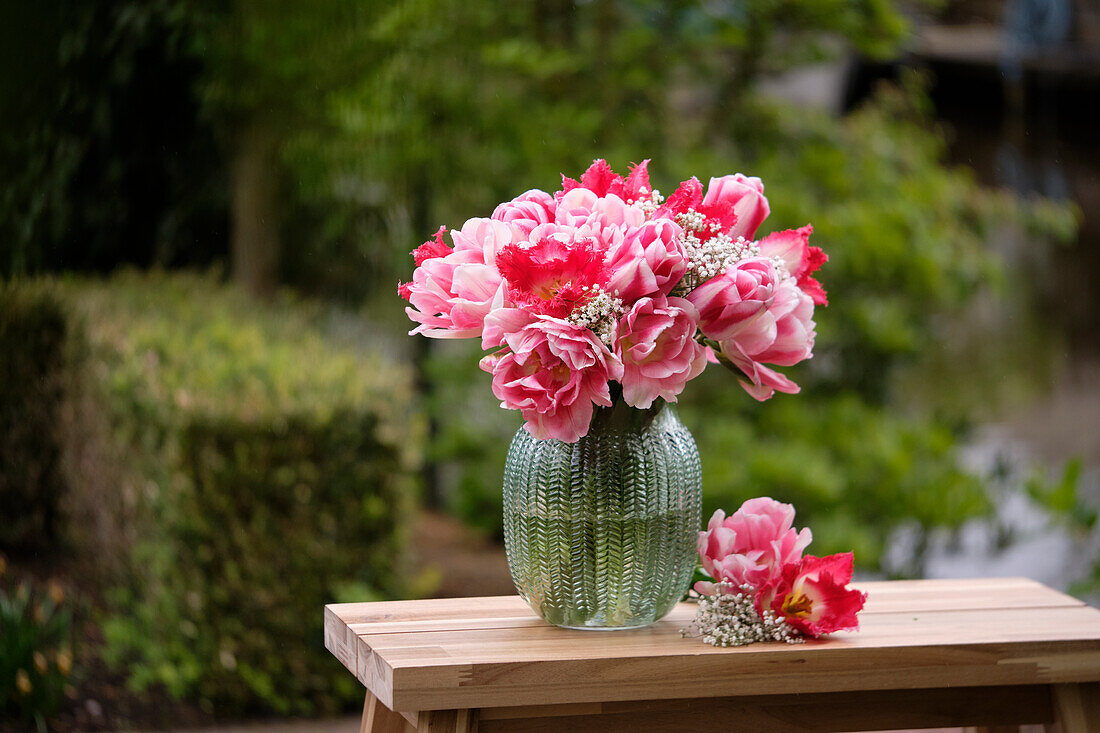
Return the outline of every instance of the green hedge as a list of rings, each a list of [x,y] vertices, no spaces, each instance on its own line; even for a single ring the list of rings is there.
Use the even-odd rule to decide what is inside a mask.
[[[61,466],[61,442],[57,428],[64,398],[69,324],[63,305],[54,292],[47,288],[0,283],[0,509],[0,550],[16,553],[46,549],[58,534],[60,505],[66,489]]]
[[[415,485],[419,423],[411,411],[412,390],[404,371],[382,355],[374,337],[359,319],[289,297],[264,305],[209,276],[122,273],[106,281],[66,280],[53,284],[75,319],[71,332],[82,334],[85,357],[78,366],[77,429],[66,432],[66,451],[83,457],[65,462],[75,506],[99,513],[94,523],[113,523],[126,551],[115,569],[104,626],[106,660],[125,672],[135,689],[159,685],[217,712],[260,710],[299,714],[333,712],[362,693],[357,684],[322,647],[322,605],[333,600],[401,595],[404,591],[403,543]],[[82,532],[85,512],[74,512],[70,530],[84,542],[96,533]]]
[[[106,625],[109,660],[125,668],[137,689],[162,682],[174,693],[219,710],[269,709],[283,714],[333,712],[362,693],[354,680],[322,649],[321,606],[336,599],[367,599],[401,593],[400,561],[409,483],[396,450],[378,439],[378,418],[361,412],[339,411],[323,418],[299,414],[275,423],[191,416],[170,439],[177,457],[150,507],[159,536],[148,537],[135,549],[136,582],[116,596],[115,614]]]

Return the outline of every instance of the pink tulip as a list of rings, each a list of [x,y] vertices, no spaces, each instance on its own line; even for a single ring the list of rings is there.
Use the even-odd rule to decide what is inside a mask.
[[[681,241],[682,230],[679,225],[669,219],[656,219],[645,223],[629,232],[621,242],[611,248],[607,260],[611,269],[609,287],[628,305],[643,297],[669,294],[686,272],[688,263]]]
[[[478,217],[467,220],[460,229],[451,232],[456,252],[476,252],[476,261],[494,267],[496,258],[501,249],[512,242],[512,229],[503,222],[491,219]]]
[[[853,568],[853,554],[849,552],[821,558],[809,555],[788,564],[759,588],[754,599],[758,613],[770,610],[805,635],[814,638],[839,630],[858,629],[858,614],[866,602],[867,594],[845,586],[851,581]]]
[[[750,395],[761,401],[770,398],[776,392],[795,393],[799,391],[798,384],[764,365],[769,363],[784,366],[791,366],[811,357],[815,340],[814,305],[812,298],[797,287],[792,277],[780,282],[769,308],[746,328],[729,339],[720,342],[721,352],[747,376],[748,380],[741,380],[742,385]]]
[[[813,229],[809,224],[798,229],[772,233],[758,242],[761,256],[781,259],[801,290],[809,295],[816,305],[827,305],[827,297],[822,285],[811,275],[827,261],[828,257],[821,248],[810,246],[808,241]]]
[[[654,298],[645,298],[637,302],[620,321],[616,352],[625,367],[622,382],[624,399],[627,404],[642,409],[649,408],[658,397],[674,403],[688,382],[702,372],[706,365],[705,348],[695,340],[697,311],[686,299],[660,295]]]
[[[498,205],[490,218],[509,224],[513,232],[512,241],[520,241],[527,239],[532,229],[541,224],[551,223],[555,221],[556,202],[550,194],[537,189],[532,189],[509,201]]]
[[[526,314],[527,323],[520,327],[522,314],[508,314],[510,327],[519,327],[503,335],[504,349],[482,359],[480,367],[493,375],[492,388],[502,407],[521,410],[526,421],[524,428],[536,438],[574,442],[588,433],[594,405],[611,406],[608,381],[622,379],[623,365],[589,330],[550,316]]]
[[[813,299],[799,288],[793,279],[785,279],[778,286],[775,297],[768,311],[768,317],[775,322],[774,339],[766,346],[754,349],[751,344],[746,345],[745,353],[756,361],[785,366],[792,366],[812,356],[812,352],[815,340],[814,305]]]
[[[705,195],[702,200],[704,206],[728,205],[732,208],[736,221],[728,231],[732,239],[743,237],[747,240],[752,240],[759,226],[770,213],[770,207],[763,193],[764,187],[761,179],[754,177],[747,177],[739,173],[718,178],[711,178]]]
[[[555,214],[557,223],[580,228],[586,226],[595,233],[610,227],[616,227],[621,231],[643,225],[646,216],[639,208],[629,205],[620,197],[614,193],[598,196],[588,188],[575,188],[560,196]]]
[[[495,268],[481,263],[473,251],[453,253],[444,257],[426,259],[414,272],[412,281],[401,286],[399,290],[411,305],[405,309],[410,319],[419,324],[410,334],[420,333],[428,337],[447,339],[477,337],[481,335],[482,324],[501,288],[502,282]]]
[[[746,584],[758,588],[779,574],[785,565],[797,561],[813,536],[808,528],[797,531],[792,528],[795,512],[793,505],[781,503],[765,496],[746,501],[734,514],[727,518],[722,510],[717,510],[709,522],[707,531],[700,532],[697,546],[704,569],[717,582],[726,582],[738,587]],[[695,586],[700,593],[713,594],[715,583],[701,582]]]
[[[418,264],[411,282],[399,285],[399,292],[411,305],[405,309],[410,319],[419,324],[410,334],[420,333],[428,337],[446,339],[480,337],[485,316],[489,313],[495,300],[502,298],[502,280],[495,265],[496,255],[500,248],[510,242],[511,232],[507,225],[487,219],[469,219],[460,230],[450,232],[456,245],[452,251],[442,241],[442,227],[433,241],[427,242],[412,253]]]
[[[747,343],[754,349],[770,343],[774,338],[767,319],[767,311],[772,303],[779,278],[772,261],[765,257],[746,258],[695,288],[686,297],[700,312],[700,330],[709,338],[720,342],[730,340]]]
[[[586,235],[586,231],[559,224],[544,224],[536,227],[530,232],[531,242],[509,243],[501,249],[496,258],[496,264],[507,285],[507,293],[510,301],[535,313],[565,318],[581,303],[587,300],[595,287],[604,288],[608,282],[608,269],[605,263],[606,252],[597,239]]]

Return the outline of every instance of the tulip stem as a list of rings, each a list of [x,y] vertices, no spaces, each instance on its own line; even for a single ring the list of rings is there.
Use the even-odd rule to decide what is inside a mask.
[[[735,374],[740,378],[744,378],[744,373],[730,360],[723,353],[719,343],[704,336],[701,332],[697,332],[696,338],[699,343],[710,348],[719,364]]]

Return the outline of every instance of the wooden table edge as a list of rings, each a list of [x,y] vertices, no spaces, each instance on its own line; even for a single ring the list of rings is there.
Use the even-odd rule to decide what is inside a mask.
[[[795,694],[785,691],[728,693],[730,680],[718,680],[717,687],[688,697],[681,687],[666,696],[654,697],[651,691],[640,690],[604,703],[605,692],[591,699],[564,700],[557,692],[560,703],[534,704],[510,692],[512,705],[500,699],[484,705],[486,698],[467,695],[462,702],[470,707],[455,708],[452,703],[425,703],[424,691],[413,688],[394,691],[405,671],[417,670],[415,659],[390,661],[370,648],[371,633],[358,631],[351,626],[368,627],[373,621],[347,622],[340,613],[357,604],[326,604],[324,608],[324,645],[367,689],[362,730],[404,733],[413,730],[478,730],[479,719],[486,733],[527,729],[508,726],[537,718],[576,722],[589,715],[607,722],[628,716],[628,711],[639,706],[648,710],[673,709],[678,705],[722,701],[724,705],[784,706],[793,700],[804,706],[809,699],[822,700],[841,694],[841,689],[810,688]],[[912,684],[896,684],[887,676],[848,693],[879,700],[900,696],[906,699],[919,699],[923,695],[985,695],[990,690],[1017,690],[1033,699],[1035,694],[1048,695],[1050,715],[1059,720],[1067,733],[1100,731],[1100,680],[1100,637],[1058,640],[991,640],[969,644],[915,644],[904,648],[935,651],[991,648],[1010,644],[1018,653],[996,662],[994,666],[1018,664],[1021,670],[1029,663],[1041,668],[1043,663],[1058,662],[1027,676],[1005,678],[1008,682],[991,688],[987,681],[955,679],[944,685],[928,685],[929,676]],[[1049,599],[1033,609],[1086,606],[1084,602],[1025,578],[981,579],[992,584],[1020,584],[1044,589]],[[462,687],[461,676],[472,668],[469,662],[430,665],[435,673],[446,669],[456,675],[456,689]],[[471,599],[489,605],[496,603],[515,605],[514,597],[499,596]],[[376,623],[390,635],[401,622],[384,618]],[[933,671],[939,666],[949,669],[957,665],[917,665],[913,667],[923,672]],[[699,657],[698,652],[668,655],[669,660]],[[508,668],[508,662],[482,662],[486,666]],[[1076,649],[1057,650],[1058,646],[1076,645]],[[516,689],[533,686],[530,682],[517,685]],[[542,666],[559,660],[537,661]],[[890,589],[900,589],[900,583],[891,583]],[[537,663],[518,661],[516,665]],[[570,661],[585,663],[584,658]],[[711,656],[711,660],[729,657]],[[473,691],[487,688],[469,687]]]

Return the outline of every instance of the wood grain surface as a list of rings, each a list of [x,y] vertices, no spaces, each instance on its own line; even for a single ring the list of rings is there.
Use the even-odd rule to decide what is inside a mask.
[[[516,596],[327,605],[325,609],[325,646],[387,706],[397,711],[414,711],[598,703],[619,701],[805,694],[851,691],[1085,683],[1100,680],[1100,611],[1027,579],[997,579],[882,582],[857,584],[869,594],[859,630],[797,645],[771,643],[721,650],[680,634],[696,610],[692,604],[680,604],[668,617],[650,627],[633,631],[590,632],[559,629],[541,620]],[[497,718],[482,710],[484,725]],[[1078,688],[1065,687],[1070,700]]]

